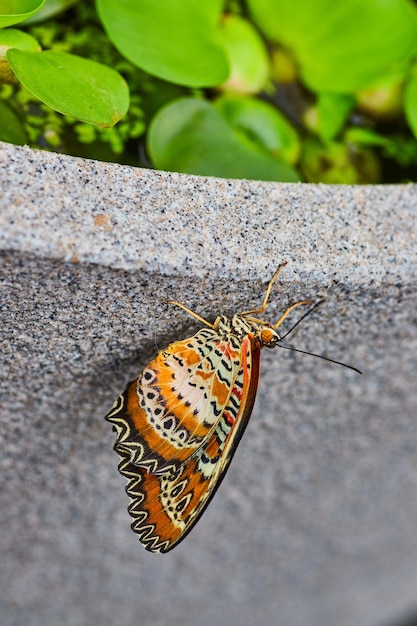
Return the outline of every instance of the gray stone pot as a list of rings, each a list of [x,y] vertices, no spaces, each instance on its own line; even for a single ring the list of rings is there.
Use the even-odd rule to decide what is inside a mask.
[[[0,623],[51,626],[175,625],[352,626],[398,623],[417,608],[417,337],[416,326],[417,186],[331,186],[226,180],[160,172],[86,160],[1,144],[0,240],[1,244],[1,429],[1,595]],[[179,299],[207,319],[256,307],[277,265],[289,261],[272,293],[265,317],[274,322],[287,305],[302,298],[327,300],[289,338],[288,344],[357,365],[364,376],[310,356],[276,349],[262,353],[262,373],[253,415],[224,483],[198,525],[181,545],[165,556],[144,552],[130,528],[124,482],[117,471],[118,456],[112,451],[115,435],[103,418],[117,396],[156,352],[172,341],[190,336],[200,326],[182,310],[167,306],[166,299]],[[285,324],[288,329],[301,313],[298,309]]]

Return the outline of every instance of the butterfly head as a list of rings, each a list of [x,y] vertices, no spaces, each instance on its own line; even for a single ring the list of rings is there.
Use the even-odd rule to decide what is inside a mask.
[[[268,326],[263,326],[265,327],[260,328],[257,334],[260,343],[262,347],[274,348],[281,340],[281,338],[277,331],[273,328]]]

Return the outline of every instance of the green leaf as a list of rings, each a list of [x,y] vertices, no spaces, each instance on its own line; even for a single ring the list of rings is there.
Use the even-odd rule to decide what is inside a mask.
[[[347,130],[344,136],[345,143],[353,143],[357,145],[381,147],[386,148],[392,144],[392,140],[385,136],[369,128],[357,127],[352,127]]]
[[[0,5],[0,28],[2,28],[21,22],[30,17],[40,9],[46,0],[8,0]]]
[[[222,21],[221,36],[223,44],[228,56],[230,65],[230,74],[228,79],[221,87],[226,90],[241,93],[257,93],[263,89],[268,79],[269,73],[269,59],[264,43],[255,29],[248,21],[236,15],[231,14],[224,17]]]
[[[417,65],[414,65],[413,71],[405,89],[404,100],[404,110],[407,121],[415,137],[417,137]]]
[[[220,43],[217,23],[220,18],[222,2],[210,0],[143,0],[122,0],[118,2],[111,0],[97,0],[98,12],[110,39],[121,53],[135,65],[152,74],[170,82],[191,87],[205,87],[218,85],[226,80],[229,71],[226,55]]]
[[[172,171],[230,178],[246,178],[258,180],[291,181],[299,180],[298,174],[290,166],[271,156],[232,128],[218,111],[208,102],[190,98],[184,98],[171,103],[159,111],[150,124],[148,135],[148,150],[154,163],[157,168]]]
[[[272,40],[283,44],[291,48],[299,63],[303,79],[310,88],[317,91],[347,93],[373,86],[382,80],[403,74],[417,45],[417,10],[409,0],[345,0],[338,2],[331,0],[298,0],[295,4],[284,0],[248,0],[250,11],[263,32]]]
[[[0,82],[6,83],[11,82],[16,82],[16,78],[7,59],[6,54],[9,48],[17,48],[29,51],[40,51],[40,46],[36,39],[24,32],[17,29],[8,29],[0,30]]]
[[[307,182],[333,184],[355,184],[378,183],[380,179],[380,170],[379,161],[371,150],[364,147],[333,142],[323,143],[314,138],[308,138],[303,145],[303,152],[300,166]]]
[[[73,55],[61,52],[47,51],[38,53],[22,51],[17,49],[10,49],[7,53],[7,58],[16,76],[29,91],[50,107],[63,114],[72,116],[79,120],[102,126],[112,126],[126,113],[129,105],[129,94],[127,85],[118,72],[102,64]]]
[[[27,139],[25,132],[19,119],[15,113],[0,99],[0,141],[3,141],[18,145],[23,145],[26,143]]]
[[[9,29],[0,30],[0,54],[2,57],[1,51],[13,47],[30,51],[40,51],[41,47],[36,39],[30,35],[18,29],[8,28]]]
[[[374,146],[381,149],[381,152],[384,157],[395,160],[402,168],[415,166],[417,159],[417,142],[415,138],[402,135],[398,133],[389,136],[383,135],[372,130],[358,127],[348,129],[345,135],[345,142],[365,146]]]
[[[30,25],[44,21],[67,10],[80,1],[78,0],[45,0],[45,3],[39,11],[25,21],[24,26]]]
[[[321,139],[329,140],[334,138],[341,131],[344,126],[348,116],[356,103],[355,98],[349,95],[343,94],[320,93],[318,97],[318,128]]]
[[[294,164],[298,159],[300,152],[300,143],[297,133],[286,118],[270,104],[254,98],[227,95],[218,99],[215,104],[216,109],[221,113],[234,129],[243,134],[251,145],[255,143],[271,156],[281,159],[290,164]]]
[[[363,113],[369,115],[372,119],[377,120],[391,121],[402,116],[403,106],[404,76],[400,79],[383,81],[377,86],[366,90],[359,91],[355,94],[357,102],[357,108]]]

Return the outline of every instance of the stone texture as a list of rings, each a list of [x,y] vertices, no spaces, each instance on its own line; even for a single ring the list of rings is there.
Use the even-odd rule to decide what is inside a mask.
[[[264,183],[187,176],[90,161],[0,144],[1,345],[0,574],[0,624],[41,626],[130,625],[260,624],[264,626],[395,625],[417,610],[417,423],[416,242],[417,189],[415,185],[362,187]],[[302,297],[327,301],[295,331],[289,344],[354,364],[364,370],[364,375],[303,355],[280,350],[263,354],[261,382],[252,418],[224,483],[198,525],[179,547],[163,557],[144,552],[131,530],[123,481],[117,471],[118,456],[112,451],[114,434],[102,418],[120,392],[158,349],[197,330],[198,324],[184,313],[165,304],[167,298],[179,299],[211,321],[220,311],[228,314],[258,305],[274,269],[283,259],[289,262],[273,291],[266,317],[274,321],[286,305]]]

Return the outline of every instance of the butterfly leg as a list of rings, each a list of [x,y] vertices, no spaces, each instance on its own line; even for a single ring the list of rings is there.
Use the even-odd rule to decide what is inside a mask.
[[[276,323],[272,326],[274,329],[278,328],[290,312],[297,307],[301,305],[311,305],[312,303],[313,302],[307,300],[303,300],[295,303],[290,306],[285,310]]]
[[[173,301],[169,300],[171,301],[167,301],[167,304],[174,305],[180,307],[190,315],[205,325],[215,330],[216,326],[216,325],[209,322],[199,315],[183,304],[177,301]]]
[[[270,294],[272,287],[278,276],[281,270],[287,263],[286,261],[280,264],[280,265],[274,274],[268,285],[263,302],[260,308],[255,309],[243,312],[241,315],[245,316],[249,315],[250,316],[254,314],[262,313],[265,311]]]

